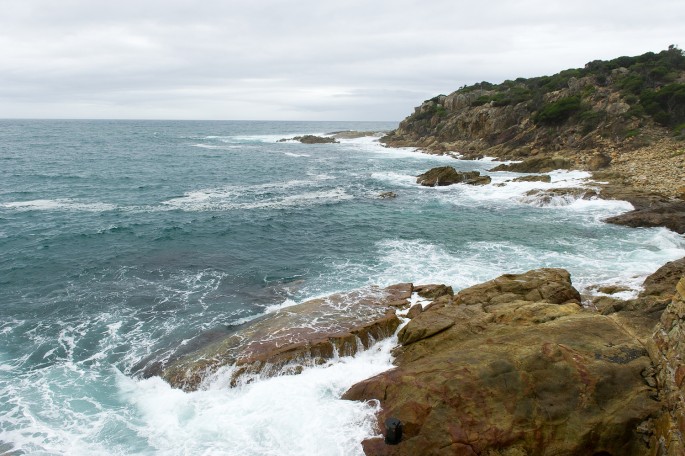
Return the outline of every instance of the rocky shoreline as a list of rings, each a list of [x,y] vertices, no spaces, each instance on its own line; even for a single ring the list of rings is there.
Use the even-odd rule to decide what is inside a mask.
[[[353,385],[342,399],[380,402],[377,433],[382,434],[384,421],[390,417],[403,423],[403,437],[397,445],[388,445],[381,436],[362,442],[366,455],[532,455],[536,454],[667,455],[685,452],[685,368],[681,367],[685,338],[685,259],[666,264],[645,280],[644,289],[637,298],[625,300],[612,296],[617,290],[602,289],[596,296],[582,296],[573,286],[569,272],[561,269],[539,269],[516,275],[508,274],[454,294],[449,286],[400,284],[383,289],[358,290],[309,301],[268,314],[197,350],[144,372],[146,376],[160,375],[173,386],[192,392],[226,369],[230,371],[229,387],[261,377],[299,374],[304,368],[330,362],[340,355],[352,355],[399,330],[394,369]],[[626,185],[627,177],[609,166],[593,173],[593,179],[605,181],[598,192],[587,188],[552,189],[548,192],[628,200],[636,209],[606,221],[632,226],[662,226],[685,234],[685,202],[657,191]],[[577,162],[557,154],[537,157],[498,169],[533,174],[517,179],[545,181],[543,173],[556,169],[578,169]],[[444,168],[418,176],[417,183],[430,186],[455,184],[490,185],[489,177]],[[417,305],[417,297],[428,301]]]

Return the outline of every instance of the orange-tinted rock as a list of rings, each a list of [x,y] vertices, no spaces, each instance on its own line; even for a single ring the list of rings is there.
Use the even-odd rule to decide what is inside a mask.
[[[653,399],[655,392],[641,375],[652,365],[644,346],[612,319],[583,309],[577,302],[578,293],[571,285],[568,272],[556,269],[543,269],[517,275],[507,275],[460,292],[451,303],[429,308],[409,322],[399,335],[403,346],[395,351],[397,368],[354,385],[343,397],[355,400],[380,400],[382,407],[379,423],[391,416],[402,420],[405,431],[403,441],[397,446],[384,445],[382,439],[372,439],[363,443],[367,455],[403,455],[501,454],[522,455],[606,453],[628,455],[644,454],[645,444],[637,426],[655,414],[660,405]]]
[[[163,378],[173,386],[188,390],[196,390],[203,380],[224,366],[233,366],[232,383],[237,382],[241,378],[257,375],[297,374],[306,366],[320,364],[338,355],[353,355],[361,348],[370,346],[373,342],[392,335],[400,323],[393,307],[410,297],[412,292],[412,284],[401,284],[383,289],[373,288],[334,295],[285,308],[261,318],[221,340],[183,357],[173,362],[163,370]]]

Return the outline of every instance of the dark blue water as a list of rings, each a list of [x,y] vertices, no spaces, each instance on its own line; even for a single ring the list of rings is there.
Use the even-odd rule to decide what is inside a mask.
[[[0,439],[7,448],[34,454],[247,454],[236,449],[236,436],[191,425],[181,448],[172,439],[201,396],[184,396],[182,410],[164,410],[168,395],[182,394],[136,376],[150,362],[164,360],[195,336],[242,322],[282,304],[375,283],[385,285],[401,281],[444,282],[460,288],[507,273],[545,266],[569,268],[579,289],[594,283],[622,283],[634,285],[664,262],[685,255],[683,238],[663,229],[634,230],[603,224],[601,218],[630,209],[627,203],[559,200],[544,204],[522,197],[529,188],[577,185],[584,173],[553,173],[553,184],[523,183],[481,187],[457,186],[433,189],[416,186],[414,176],[433,166],[451,164],[463,170],[492,168],[490,161],[468,162],[381,147],[373,136],[317,146],[276,140],[298,134],[319,134],[342,130],[390,130],[393,123],[332,122],[11,121],[0,121]],[[259,424],[246,424],[246,441],[269,443],[254,454],[288,454],[279,441],[265,437]],[[177,418],[168,434],[157,431],[149,410]],[[360,452],[358,444],[338,442],[339,455]],[[514,175],[497,172],[492,183],[504,183]],[[222,400],[229,404],[249,397],[249,391]],[[142,397],[157,397],[154,407],[140,403]],[[397,199],[380,199],[380,192],[397,192]]]

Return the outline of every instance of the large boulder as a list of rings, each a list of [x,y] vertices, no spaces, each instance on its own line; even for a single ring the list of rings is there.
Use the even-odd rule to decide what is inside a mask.
[[[299,373],[304,367],[320,364],[337,355],[353,355],[362,347],[368,348],[373,342],[393,335],[400,322],[395,313],[395,308],[408,306],[408,300],[412,293],[412,284],[398,284],[384,289],[372,288],[334,295],[312,300],[268,314],[222,339],[178,359],[163,369],[162,377],[173,386],[189,391],[198,389],[203,381],[225,366],[232,366],[231,385],[248,380],[253,376],[268,376]]]
[[[437,186],[446,186],[461,183],[473,185],[485,185],[491,183],[491,178],[485,175],[481,176],[479,171],[461,172],[450,166],[433,168],[417,177],[417,183],[424,186],[434,187]]]
[[[571,169],[573,164],[570,160],[562,157],[533,157],[518,163],[502,164],[490,170],[491,171],[504,171],[524,173],[544,173],[559,169]]]
[[[620,215],[607,218],[605,222],[632,227],[666,227],[680,234],[685,234],[685,201],[674,201],[654,202],[647,206],[639,207],[632,211]]]
[[[566,271],[555,269],[541,269],[518,275],[507,275],[462,291],[451,300],[429,307],[415,317],[400,333],[402,346],[395,351],[397,368],[354,385],[343,397],[354,400],[377,400],[381,402],[380,423],[389,417],[396,417],[404,423],[404,438],[398,445],[386,445],[380,437],[362,442],[367,455],[513,455],[576,454],[643,455],[646,450],[646,423],[660,408],[655,399],[656,390],[643,377],[652,365],[645,347],[614,319],[584,309]]]

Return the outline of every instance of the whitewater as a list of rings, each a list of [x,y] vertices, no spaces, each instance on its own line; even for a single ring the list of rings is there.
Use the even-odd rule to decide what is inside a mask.
[[[341,357],[297,375],[263,379],[229,389],[230,369],[206,382],[202,390],[188,393],[173,389],[158,377],[142,378],[145,367],[196,345],[200,336],[227,334],[233,326],[312,298],[374,285],[385,286],[401,282],[448,284],[458,290],[499,276],[542,267],[561,267],[570,270],[574,286],[583,292],[595,285],[619,284],[630,288],[621,297],[635,296],[644,278],[668,261],[685,256],[685,239],[664,228],[634,229],[603,223],[603,219],[632,209],[628,202],[562,197],[543,199],[526,195],[529,190],[588,185],[588,172],[553,171],[550,183],[510,181],[520,174],[487,171],[498,163],[488,159],[469,161],[382,146],[374,136],[340,140],[339,144],[307,145],[278,139],[346,130],[385,131],[397,126],[390,122],[285,122],[55,121],[0,120],[0,454],[71,455],[362,455],[360,441],[374,434],[378,404],[343,401],[338,398],[353,384],[392,367],[393,337],[354,357]],[[430,188],[418,186],[414,177],[433,167],[449,165],[492,175],[491,185]],[[379,198],[383,192],[396,192],[397,198]]]

